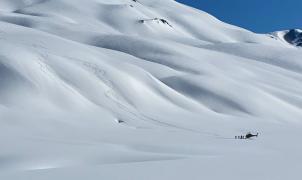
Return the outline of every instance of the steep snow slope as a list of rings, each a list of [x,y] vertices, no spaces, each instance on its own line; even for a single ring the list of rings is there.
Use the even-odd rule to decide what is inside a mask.
[[[301,135],[302,101],[302,51],[267,35],[255,34],[251,32],[222,22],[208,14],[180,4],[172,0],[109,0],[0,0],[0,143],[0,179],[176,179],[256,179],[296,179],[300,177],[302,144],[296,143]],[[249,131],[260,132],[260,137],[253,140],[235,140],[233,136],[243,134]]]

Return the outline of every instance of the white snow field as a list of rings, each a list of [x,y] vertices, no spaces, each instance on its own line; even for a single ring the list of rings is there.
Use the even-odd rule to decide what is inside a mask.
[[[302,145],[300,137],[302,136],[302,49],[291,45],[272,35],[258,34],[222,22],[204,12],[183,5],[173,0],[0,0],[0,180],[180,180],[296,180],[302,178]],[[259,137],[250,140],[234,139],[238,135],[242,135],[250,131],[254,133],[259,132]]]

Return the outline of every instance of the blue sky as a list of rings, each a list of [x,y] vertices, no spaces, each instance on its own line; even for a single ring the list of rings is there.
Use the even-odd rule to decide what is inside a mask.
[[[189,5],[207,12],[213,15],[219,19],[225,22],[239,26],[259,33],[270,32],[280,30],[296,28],[302,28],[302,0],[176,0],[179,2]]]

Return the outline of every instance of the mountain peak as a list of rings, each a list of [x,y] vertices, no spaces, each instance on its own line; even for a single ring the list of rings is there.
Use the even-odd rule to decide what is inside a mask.
[[[276,38],[281,40],[282,41],[297,47],[302,47],[302,30],[300,29],[289,29],[291,30],[278,31],[271,34]]]

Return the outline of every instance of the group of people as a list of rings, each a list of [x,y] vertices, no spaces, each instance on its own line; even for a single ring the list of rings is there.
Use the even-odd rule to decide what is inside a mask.
[[[250,133],[245,134],[247,135],[235,136],[235,139],[249,139],[253,137],[258,137],[258,134],[260,133],[254,134],[253,134],[249,132]]]
[[[245,136],[243,135],[239,136],[235,136],[235,139],[245,139]]]

